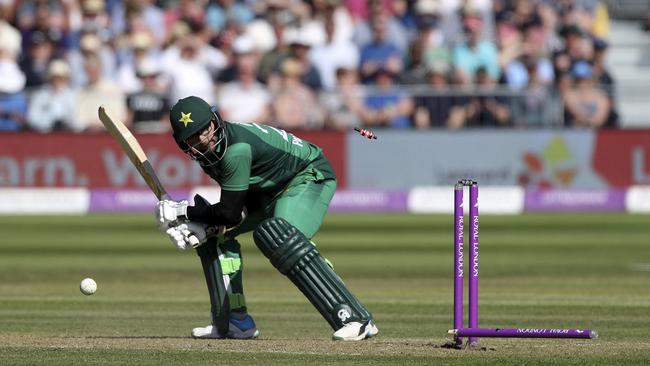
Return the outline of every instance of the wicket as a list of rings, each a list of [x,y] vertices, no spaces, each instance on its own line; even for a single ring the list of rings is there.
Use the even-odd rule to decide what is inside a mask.
[[[597,338],[597,332],[587,329],[560,329],[538,328],[478,328],[478,289],[479,267],[479,241],[478,236],[479,222],[478,199],[478,183],[473,180],[465,179],[458,182],[454,187],[454,300],[453,329],[449,330],[449,334],[454,336],[454,342],[456,346],[461,346],[464,338],[468,338],[467,345],[473,345],[477,343],[479,337],[544,338]],[[469,214],[470,219],[469,240],[470,252],[469,281],[468,328],[463,327],[463,301],[464,293],[463,289],[464,273],[464,187],[469,187],[469,199],[470,203]]]

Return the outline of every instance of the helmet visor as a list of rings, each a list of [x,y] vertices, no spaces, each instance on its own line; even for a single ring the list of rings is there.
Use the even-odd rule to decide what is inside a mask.
[[[208,126],[204,129],[191,136],[184,141],[186,146],[184,151],[192,159],[197,161],[204,166],[210,166],[219,162],[224,157],[227,146],[226,132],[222,122],[216,117],[210,121]]]

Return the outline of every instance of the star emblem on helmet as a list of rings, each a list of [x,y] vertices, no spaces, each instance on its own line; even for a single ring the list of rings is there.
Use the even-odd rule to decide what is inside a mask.
[[[184,124],[184,127],[187,127],[187,124],[191,122],[195,122],[190,118],[192,112],[186,113],[181,112],[181,117],[178,121]]]

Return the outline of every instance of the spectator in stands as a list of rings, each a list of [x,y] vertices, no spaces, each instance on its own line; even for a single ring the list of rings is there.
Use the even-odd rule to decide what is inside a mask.
[[[413,102],[409,95],[398,87],[394,82],[396,75],[393,70],[386,67],[380,67],[372,76],[375,88],[369,91],[364,102],[364,108],[362,112],[362,121],[365,126],[371,126],[401,128],[407,128],[412,126],[409,118],[413,110]]]
[[[318,70],[310,59],[309,54],[312,47],[316,42],[317,33],[307,28],[303,28],[293,32],[287,32],[289,47],[289,53],[288,57],[301,63],[302,83],[315,91],[322,89],[322,81]],[[276,67],[276,72],[281,72],[281,68],[284,63],[284,58]],[[273,81],[268,82],[273,83]]]
[[[21,36],[18,30],[0,18],[0,127],[0,131],[18,131],[24,126],[27,107],[27,100],[23,89],[25,85],[25,76],[17,64],[17,60],[21,47]]]
[[[427,78],[427,74],[431,65],[450,64],[451,60],[451,55],[448,48],[445,44],[441,30],[439,26],[439,15],[435,12],[423,13],[421,8],[416,21],[417,27],[417,33],[409,47],[408,62],[408,70],[400,75],[400,83],[407,84],[421,84],[426,82]]]
[[[522,90],[523,94],[512,98],[513,111],[512,111],[515,126],[532,127],[557,126],[562,120],[562,104],[561,100],[556,93],[552,93],[551,86],[543,77],[539,70],[542,66],[534,56],[528,56],[521,59],[521,64],[525,69],[527,74],[525,79],[527,84]]]
[[[231,20],[239,24],[244,24],[249,22],[254,19],[254,14],[248,6],[242,2],[231,0],[214,0],[209,2],[206,12],[206,24],[216,33],[222,30],[227,22],[227,21]]]
[[[26,87],[31,88],[41,86],[46,82],[47,76],[48,65],[56,56],[56,46],[54,42],[47,33],[40,31],[35,31],[30,33],[30,38],[26,52],[21,57],[20,66],[26,77]]]
[[[235,122],[265,122],[270,120],[270,103],[271,97],[265,86],[257,81],[256,76],[258,61],[257,55],[254,51],[254,46],[251,39],[246,36],[240,36],[233,42],[233,50],[236,56],[236,76],[234,80],[223,85],[219,89],[217,99],[217,103],[221,116],[225,119]]]
[[[70,87],[69,83],[70,75],[70,69],[67,63],[63,60],[59,59],[55,59],[49,65],[47,72],[47,84],[37,89],[31,96],[27,116],[28,126],[32,129],[39,132],[64,131],[68,131],[72,130],[73,120],[73,114],[70,112],[76,109],[75,93]]]
[[[418,128],[425,128],[429,127],[442,128],[446,127],[453,128],[459,128],[464,124],[465,116],[465,110],[464,106],[466,101],[465,97],[456,96],[450,88],[449,75],[450,69],[449,64],[442,62],[437,62],[429,66],[426,76],[430,90],[434,94],[419,95],[415,99],[414,125]]]
[[[564,49],[571,59],[572,63],[578,60],[585,60],[591,58],[591,46],[588,37],[586,37],[582,29],[576,24],[567,24],[562,27],[560,31],[564,46]]]
[[[112,39],[114,35],[111,30],[110,24],[111,22],[111,18],[107,11],[105,0],[81,0],[79,1],[81,8],[81,18],[77,29],[74,30],[84,33],[92,33],[98,36],[101,42],[104,43]],[[109,67],[109,65],[105,63],[104,67]],[[107,62],[103,58],[101,62]]]
[[[512,115],[510,105],[511,99],[503,95],[499,95],[495,89],[497,85],[496,81],[485,68],[479,68],[474,78],[477,86],[480,90],[480,94],[471,96],[468,102],[465,106],[466,127],[501,127],[510,126],[512,122]]]
[[[605,125],[611,112],[611,102],[607,95],[604,91],[594,84],[593,67],[586,61],[578,61],[571,67],[571,73],[575,81],[574,87],[569,90],[564,94],[565,116],[565,121],[568,126],[599,128]]]
[[[474,8],[466,7],[463,11],[463,15],[462,19],[464,32],[466,39],[465,41],[456,45],[453,50],[453,64],[459,79],[465,83],[471,82],[479,69],[484,69],[488,74],[490,80],[497,80],[500,75],[500,71],[498,63],[498,52],[494,43],[488,40],[482,39],[483,25],[483,19],[481,13]]]
[[[190,95],[195,95],[200,97],[212,105],[216,102],[213,77],[205,60],[201,53],[203,45],[202,41],[195,35],[189,34],[181,38],[175,46],[178,49],[166,49],[167,54],[164,60],[164,73],[170,82],[169,101],[175,101]]]
[[[360,57],[360,70],[363,83],[371,83],[378,70],[383,69],[394,75],[398,75],[403,70],[403,54],[396,45],[392,43],[388,37],[389,33],[388,24],[390,18],[384,14],[381,14],[371,17],[372,40],[361,48]]]
[[[111,26],[113,34],[117,35],[124,34],[128,30],[132,32],[146,30],[154,38],[154,47],[162,46],[165,42],[168,36],[165,24],[164,13],[162,9],[155,4],[156,0],[127,0],[119,2],[113,1],[110,2]],[[133,23],[137,22],[139,24],[134,28]]]
[[[336,84],[336,71],[341,68],[345,68],[356,67],[359,63],[359,49],[350,41],[341,40],[337,41],[334,39],[335,33],[334,20],[333,15],[325,18],[324,24],[326,36],[326,43],[322,45],[313,47],[309,56],[311,61],[315,66],[319,73],[324,89],[331,90],[335,88]]]
[[[276,42],[274,47],[265,53],[260,61],[258,72],[258,76],[260,80],[268,85],[270,76],[276,71],[276,66],[280,64],[280,61],[289,56],[289,46],[286,32],[287,24],[293,21],[293,16],[287,11],[279,9],[270,9],[267,17],[272,27]]]
[[[379,0],[368,0],[368,20],[357,23],[354,34],[353,40],[356,45],[361,48],[376,41],[378,36],[378,29],[381,33],[381,41],[392,45],[395,49],[401,60],[407,51],[410,40],[408,33],[400,23],[390,12],[391,6],[390,2]]]
[[[357,67],[344,68],[346,67],[341,67],[336,70],[336,85],[334,89],[330,91],[326,91],[319,94],[319,104],[323,107],[325,114],[325,128],[342,131],[346,131],[361,125],[360,115],[363,109],[363,91],[359,83]]]
[[[607,41],[599,38],[593,38],[593,47],[594,49],[592,62],[594,75],[598,85],[602,87],[605,92],[612,98],[614,98],[615,93],[615,81],[611,74],[607,69],[605,62],[608,46]]]
[[[25,50],[29,48],[33,32],[39,32],[45,34],[45,37],[52,42],[55,49],[61,49],[66,50],[72,47],[74,42],[69,32],[72,12],[76,6],[76,1],[64,1],[60,0],[48,1],[28,0],[30,1],[16,1],[16,25],[22,34],[23,40],[22,48]]]
[[[139,80],[139,90],[128,95],[126,100],[127,108],[127,122],[136,132],[155,133],[164,132],[169,129],[168,119],[170,106],[165,89],[161,84],[159,79],[160,75],[160,67],[154,60],[146,58],[137,63],[136,70],[136,75]]]
[[[79,48],[71,50],[68,54],[67,60],[70,67],[74,71],[71,75],[71,84],[74,88],[85,86],[88,82],[88,76],[85,71],[85,59],[89,57],[98,57],[102,65],[102,77],[111,80],[115,80],[116,76],[116,58],[113,49],[101,39],[99,35],[93,31],[82,31],[80,37]]]
[[[101,61],[98,56],[91,56],[85,58],[85,71],[88,77],[88,83],[77,92],[74,113],[73,129],[78,132],[87,132],[104,131],[104,127],[100,122],[97,115],[97,110],[98,106],[103,105],[117,118],[123,121],[126,119],[126,109],[125,96],[123,92],[115,82],[102,76],[103,73]]]
[[[117,69],[117,80],[120,86],[125,93],[133,93],[140,90],[142,87],[141,79],[137,74],[136,70],[141,62],[156,63],[160,63],[154,49],[155,41],[153,37],[149,32],[139,31],[130,34],[130,36],[127,40],[130,54],[125,59],[121,66]]]
[[[302,83],[304,70],[302,69],[304,64],[298,60],[292,58],[288,58],[281,64],[282,79],[279,88],[274,95],[272,106],[274,115],[273,119],[278,127],[285,129],[318,129],[322,127],[323,123],[323,115],[312,90]]]
[[[609,97],[611,106],[611,111],[607,121],[605,127],[616,127],[618,124],[619,117],[616,105],[616,84],[614,79],[611,74],[607,69],[605,62],[605,58],[607,53],[608,45],[607,41],[600,38],[594,38],[593,43],[593,49],[594,49],[592,62],[594,75],[596,84],[602,88]]]

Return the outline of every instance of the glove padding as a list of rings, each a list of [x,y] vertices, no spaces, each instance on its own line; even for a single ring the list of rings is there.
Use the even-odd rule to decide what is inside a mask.
[[[207,241],[208,235],[206,231],[207,226],[196,222],[189,221],[181,223],[176,226],[171,226],[165,231],[174,245],[181,250],[185,250],[189,248],[196,248],[198,247]]]
[[[183,220],[187,220],[187,208],[189,204],[187,200],[178,201],[178,202],[170,200],[162,200],[157,203],[155,212],[157,225],[161,230],[166,232],[167,229],[178,224]]]

